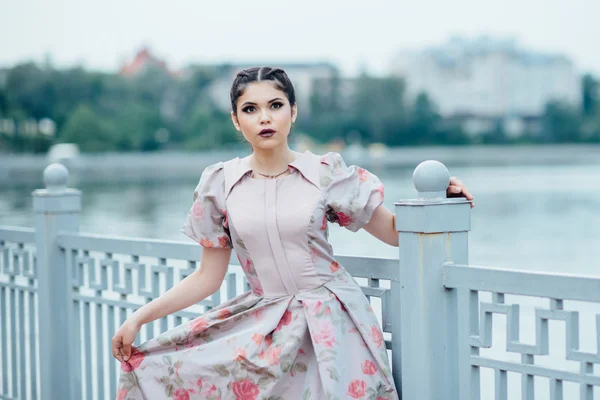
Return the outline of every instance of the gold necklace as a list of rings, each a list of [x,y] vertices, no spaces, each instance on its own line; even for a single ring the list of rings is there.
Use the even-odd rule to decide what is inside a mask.
[[[280,173],[276,174],[265,174],[255,170],[254,166],[252,161],[250,161],[250,165],[252,169],[252,171],[258,174],[267,178],[274,179],[282,175],[288,171],[289,169],[289,165],[287,166],[285,170]]]
[[[256,173],[262,176],[269,178],[274,179],[282,175],[289,170],[289,167],[282,172],[278,174],[272,175],[268,174],[264,174],[255,170],[252,170]]]

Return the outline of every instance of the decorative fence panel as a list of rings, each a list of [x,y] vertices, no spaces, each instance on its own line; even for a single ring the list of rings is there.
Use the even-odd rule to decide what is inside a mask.
[[[600,278],[521,271],[462,265],[446,264],[444,274],[444,287],[458,291],[457,311],[459,332],[458,337],[459,344],[458,359],[461,392],[460,399],[491,398],[480,394],[480,374],[482,369],[491,369],[494,375],[494,395],[497,400],[514,399],[520,390],[520,399],[529,400],[536,398],[593,400],[595,385],[597,398],[600,384],[600,375],[594,374],[594,365],[600,364]],[[585,344],[589,345],[593,337],[596,352],[585,352],[580,345],[581,327],[580,310],[595,320],[585,326]],[[480,353],[491,347],[498,334],[505,336],[505,340],[499,344],[507,354],[500,359],[498,351],[485,355]],[[523,338],[524,329],[521,322],[526,319],[530,328],[533,343],[526,343]],[[508,380],[509,372],[520,376],[520,381],[509,387]],[[500,323],[494,316],[504,316],[504,327],[493,326]],[[532,311],[523,316],[522,306],[524,302]],[[481,292],[486,292],[488,300],[482,301]],[[561,323],[552,325],[554,329],[549,329],[553,320]],[[572,301],[585,302],[584,307]],[[571,301],[570,308],[565,305],[565,301]],[[566,388],[565,382],[573,382]]]
[[[74,339],[81,356],[76,360],[78,364],[74,370],[81,372],[80,376],[73,377],[73,381],[79,383],[78,391],[84,399],[96,399],[115,398],[119,364],[112,356],[110,346],[112,334],[133,311],[145,303],[151,301],[197,269],[201,255],[201,247],[194,243],[184,243],[83,234],[72,234],[62,233],[58,239],[59,245],[66,255],[68,269],[72,271],[74,327]],[[231,264],[221,289],[209,298],[187,309],[143,326],[136,340],[137,344],[189,320],[250,288],[238,264]],[[363,289],[366,294],[374,298],[385,298],[388,289],[377,287],[379,279],[389,279],[391,270],[398,261],[344,257],[340,258],[349,262],[350,269],[357,270],[357,275],[370,279]],[[387,344],[391,349],[391,340]],[[392,331],[388,324],[387,331]],[[381,273],[376,276],[373,271]]]
[[[116,395],[119,364],[112,356],[110,346],[112,336],[118,327],[135,309],[154,299],[198,268],[202,250],[197,244],[63,232],[58,235],[57,243],[63,253],[67,271],[70,271],[72,290],[72,346],[77,349],[73,362],[75,375],[69,379],[82,399],[113,399]],[[0,230],[0,249],[2,256],[0,267],[0,299],[2,322],[2,399],[37,399],[40,385],[37,372],[38,340],[36,298],[34,253],[35,233],[33,229],[7,227]],[[356,277],[366,295],[372,302],[384,329],[388,349],[392,348],[391,336],[393,315],[390,288],[397,280],[397,260],[341,256],[337,259]],[[137,344],[189,320],[250,288],[238,264],[231,264],[220,290],[209,298],[185,310],[144,325],[136,341]]]
[[[151,301],[196,270],[201,256],[200,246],[193,244],[80,234],[61,234],[58,239],[59,245],[66,255],[67,266],[72,275],[73,305],[75,339],[81,354],[77,361],[80,365],[74,370],[82,372],[76,381],[81,382],[79,390],[85,399],[115,398],[119,363],[112,356],[110,345],[113,334],[131,313],[145,303]],[[233,271],[226,275],[222,289],[199,304],[172,315],[144,325],[136,340],[137,344],[193,318],[241,292],[246,283]]]
[[[2,372],[0,382],[0,399],[38,399],[39,387],[38,375],[39,363],[39,348],[37,344],[37,337],[39,331],[37,323],[37,267],[35,253],[35,230],[24,228],[4,229],[0,228],[0,365]]]

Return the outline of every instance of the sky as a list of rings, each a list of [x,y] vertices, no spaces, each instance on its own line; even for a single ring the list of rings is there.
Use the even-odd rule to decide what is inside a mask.
[[[578,71],[600,75],[600,24],[597,19],[600,14],[600,0],[442,0],[396,1],[314,0],[277,1],[201,0],[107,0],[99,1],[77,0],[0,0],[0,67],[7,67],[23,61],[44,61],[48,56],[56,67],[82,66],[91,70],[114,71],[143,46],[147,46],[174,70],[192,63],[197,64],[228,62],[276,63],[293,62],[331,62],[338,66],[344,75],[351,76],[365,69],[374,74],[387,74],[391,59],[399,50],[418,49],[441,45],[453,36],[472,38],[484,35],[500,39],[515,39],[521,47],[532,51],[566,55],[573,61]]]

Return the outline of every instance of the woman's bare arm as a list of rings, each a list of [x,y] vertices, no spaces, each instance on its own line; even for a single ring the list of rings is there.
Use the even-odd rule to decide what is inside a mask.
[[[379,205],[374,212],[370,221],[362,227],[372,235],[383,242],[396,247],[398,246],[398,233],[395,227],[395,215],[389,210],[382,205]]]
[[[179,311],[197,303],[216,292],[220,287],[226,273],[229,264],[231,253],[231,249],[220,249],[204,248],[202,254],[200,268],[196,271],[175,285],[161,296],[148,303],[133,313],[131,317],[139,326]]]
[[[231,249],[220,249],[204,248],[199,269],[175,285],[161,296],[138,309],[125,321],[112,338],[112,352],[114,357],[123,361],[127,361],[131,355],[133,342],[142,325],[176,312],[195,304],[214,293],[218,290],[224,278],[230,261]]]

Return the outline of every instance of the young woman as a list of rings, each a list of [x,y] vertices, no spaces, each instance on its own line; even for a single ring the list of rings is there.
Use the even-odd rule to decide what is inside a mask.
[[[263,67],[241,71],[234,80],[231,90],[232,119],[235,127],[253,147],[251,156],[217,163],[206,168],[194,193],[194,202],[181,231],[204,247],[200,268],[161,296],[134,312],[115,334],[112,343],[113,355],[123,363],[118,392],[118,399],[231,399],[242,400],[275,399],[398,399],[398,392],[394,385],[382,332],[367,299],[353,279],[335,259],[328,239],[328,222],[334,222],[354,232],[362,228],[389,245],[398,246],[398,234],[394,226],[395,216],[383,206],[384,187],[376,176],[361,168],[346,165],[338,153],[319,156],[309,152],[300,153],[290,150],[287,137],[298,113],[293,86],[285,71]],[[233,247],[252,289],[193,320],[166,332],[136,348],[131,346],[142,325],[195,304],[218,290],[226,272]],[[452,180],[448,193],[472,197],[459,180]]]

